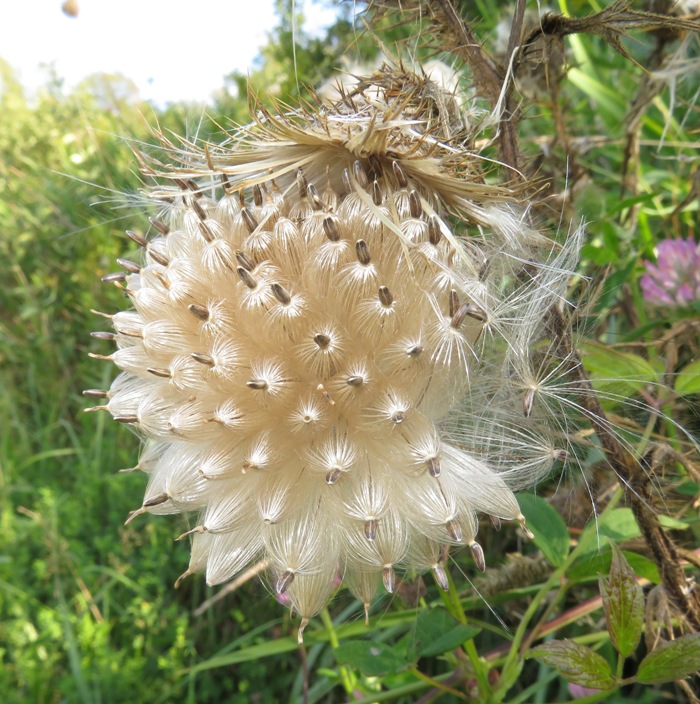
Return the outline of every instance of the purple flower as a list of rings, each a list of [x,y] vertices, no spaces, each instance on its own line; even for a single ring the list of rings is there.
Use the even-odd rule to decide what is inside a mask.
[[[695,242],[693,238],[664,240],[657,245],[657,263],[644,262],[646,271],[640,282],[644,297],[649,303],[662,306],[683,307],[700,300],[700,245]]]
[[[593,695],[600,693],[602,690],[586,687],[576,684],[568,683],[568,688],[571,695],[574,699],[581,699]]]

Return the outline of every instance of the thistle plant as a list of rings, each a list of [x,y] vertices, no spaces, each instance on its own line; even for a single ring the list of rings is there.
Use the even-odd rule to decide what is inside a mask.
[[[222,145],[164,144],[172,166],[142,156],[142,172],[155,183],[146,192],[153,213],[148,233],[127,232],[143,250],[142,262],[119,260],[122,271],[104,277],[124,290],[134,308],[106,316],[115,331],[95,335],[116,342],[116,351],[103,357],[122,370],[108,391],[89,391],[115,419],[136,429],[146,440],[136,469],[149,477],[143,504],[130,515],[194,512],[190,566],[181,578],[203,571],[210,586],[232,579],[256,561],[267,561],[272,590],[287,597],[304,628],[342,582],[368,608],[378,586],[393,592],[399,570],[432,571],[438,586],[448,589],[445,561],[451,546],[469,546],[477,569],[485,570],[485,558],[477,537],[479,515],[526,525],[512,490],[538,478],[566,453],[547,431],[547,404],[535,404],[539,375],[547,368],[547,311],[567,307],[566,290],[578,249],[578,233],[559,246],[528,225],[527,215],[507,190],[487,183],[475,144],[476,127],[463,119],[452,96],[424,77],[386,66],[334,103],[274,115],[261,110],[254,124],[241,129]]]

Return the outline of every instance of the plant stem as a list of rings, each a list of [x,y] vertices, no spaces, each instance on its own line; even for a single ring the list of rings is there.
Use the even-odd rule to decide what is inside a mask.
[[[463,644],[463,648],[471,663],[478,685],[480,696],[479,701],[485,703],[490,700],[491,690],[487,676],[488,665],[484,660],[480,658],[473,639],[469,639]],[[447,571],[449,590],[448,592],[441,591],[441,595],[447,609],[450,614],[461,623],[467,625],[468,621],[452,578],[451,574]]]
[[[540,605],[549,592],[560,582],[568,569],[588,545],[590,538],[584,533],[577,546],[569,554],[560,566],[552,573],[550,577],[530,603],[517,629],[501,672],[501,681],[505,684],[496,691],[496,700],[501,702],[513,683],[515,673],[521,669],[521,651],[524,644],[529,645],[537,631],[536,627],[532,630],[532,635],[526,640],[529,625]],[[614,508],[622,496],[622,490],[618,488],[601,515],[601,517]],[[565,593],[566,589],[561,587],[556,598],[560,598]]]
[[[336,633],[334,625],[327,607],[324,607],[320,613],[321,619],[329,635],[329,642],[334,650],[338,648],[339,644],[339,640]],[[343,686],[347,694],[352,695],[354,690],[354,676],[348,667],[340,664],[339,669]]]
[[[458,698],[465,701],[470,701],[470,699],[462,693],[446,684],[443,683],[436,680],[422,672],[416,667],[411,667],[409,670],[415,677],[425,682],[435,689],[438,689],[446,693],[449,693]]]

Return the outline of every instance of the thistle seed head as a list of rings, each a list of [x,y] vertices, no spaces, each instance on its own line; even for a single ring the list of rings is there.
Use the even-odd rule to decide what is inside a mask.
[[[126,273],[106,279],[124,287],[135,310],[113,316],[116,351],[109,357],[122,371],[104,397],[115,420],[137,426],[147,441],[138,467],[149,477],[143,505],[131,515],[199,512],[187,575],[204,571],[209,585],[228,581],[258,559],[268,562],[272,584],[306,623],[331,598],[338,573],[366,607],[379,585],[391,592],[402,567],[432,570],[441,589],[446,587],[443,546],[470,546],[478,570],[486,567],[483,552],[475,539],[481,512],[507,521],[523,518],[509,484],[508,469],[518,467],[517,451],[496,466],[485,461],[473,437],[478,427],[484,445],[509,432],[508,424],[483,419],[491,396],[514,423],[534,422],[536,413],[525,419],[508,388],[514,342],[526,346],[544,331],[543,311],[561,301],[565,275],[551,263],[554,246],[522,221],[505,190],[484,183],[469,124],[455,128],[455,105],[425,78],[388,68],[360,82],[351,99],[277,117],[261,110],[256,121],[220,146],[171,148],[175,168],[144,161],[145,173],[158,179],[150,194],[158,210],[150,236],[131,236],[144,250],[143,264],[118,260]],[[524,266],[539,267],[541,275],[521,276]],[[434,117],[450,104],[449,121]]]

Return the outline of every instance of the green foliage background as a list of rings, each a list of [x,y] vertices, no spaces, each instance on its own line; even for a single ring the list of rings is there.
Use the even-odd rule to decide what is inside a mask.
[[[114,472],[133,465],[139,441],[101,414],[83,414],[82,388],[106,388],[113,370],[87,358],[87,351],[103,351],[87,334],[99,327],[89,309],[112,311],[124,306],[118,291],[98,282],[131,247],[122,230],[145,224],[145,214],[138,211],[138,177],[129,142],[151,143],[150,123],[184,135],[193,106],[173,105],[162,111],[140,102],[127,78],[100,75],[67,94],[56,77],[35,100],[27,98],[8,65],[0,62],[0,415],[0,687],[6,703],[301,702],[304,676],[290,618],[255,580],[197,616],[192,613],[212,593],[195,577],[175,591],[171,586],[188,563],[187,547],[172,542],[187,527],[182,519],[142,519],[123,527],[128,512],[141,504],[142,479]],[[635,379],[622,393],[649,401],[696,430],[698,380],[696,310],[659,313],[645,306],[638,284],[642,258],[651,258],[658,240],[694,234],[697,227],[697,198],[676,209],[687,197],[697,171],[698,112],[691,87],[680,82],[673,105],[668,88],[659,91],[643,114],[634,196],[624,195],[626,124],[644,74],[598,38],[577,34],[566,45],[571,66],[557,106],[546,93],[524,98],[523,149],[558,194],[572,177],[578,186],[566,203],[553,200],[550,218],[555,226],[560,212],[578,212],[589,221],[582,272],[602,282],[586,364],[601,388],[610,376]],[[626,555],[638,575],[658,584],[658,572],[643,549],[633,549],[639,533],[626,508],[611,503],[598,527],[601,546],[585,545],[571,508],[585,496],[579,476],[568,476],[553,503],[525,497],[522,504],[537,537],[534,544],[520,544],[509,529],[500,534],[485,529],[483,541],[494,582],[504,553],[518,549],[530,559],[528,575],[496,589],[486,578],[479,586],[510,628],[497,623],[457,571],[475,572],[468,558],[458,555],[453,571],[458,584],[443,602],[436,589],[408,576],[398,598],[379,600],[368,629],[362,623],[360,606],[343,593],[307,632],[308,701],[392,701],[411,702],[437,687],[433,700],[450,702],[473,696],[461,680],[455,693],[448,688],[470,647],[487,654],[510,642],[530,599],[556,594],[539,618],[562,615],[557,637],[577,638],[614,662],[614,650],[600,610],[562,618],[598,592],[596,577],[611,564],[610,542],[631,546]],[[280,19],[251,79],[254,93],[274,85],[276,96],[292,103],[335,71],[345,51],[369,61],[378,49],[371,35],[357,35],[345,7],[326,37],[306,37],[300,17],[293,37],[290,2],[279,2]],[[695,479],[673,462],[665,486],[671,528],[691,548],[700,534],[692,499],[699,490]],[[550,665],[529,660],[512,683],[508,702],[568,701],[567,684]],[[210,110],[214,125],[247,120],[245,77],[233,74]],[[503,3],[462,2],[466,16],[478,20],[479,35],[488,38],[510,10]],[[381,37],[393,51],[422,55],[408,28],[386,26]],[[661,691],[630,683],[614,701],[655,702]],[[559,139],[542,144],[559,120],[576,146],[574,162]],[[600,480],[600,455],[594,447],[581,464],[583,478]],[[594,2],[577,1],[558,8],[579,16],[600,9]],[[654,38],[640,33],[629,50],[641,58],[650,51]],[[677,430],[669,423],[646,438],[678,443]],[[674,355],[654,341],[680,325]],[[606,344],[637,341],[648,345],[612,353]],[[380,663],[366,647],[368,637],[384,656]],[[494,672],[508,663],[497,651]],[[562,587],[550,583],[558,568]],[[677,377],[686,385],[673,394]],[[290,46],[297,40],[295,68]],[[617,402],[609,410],[624,415]]]

